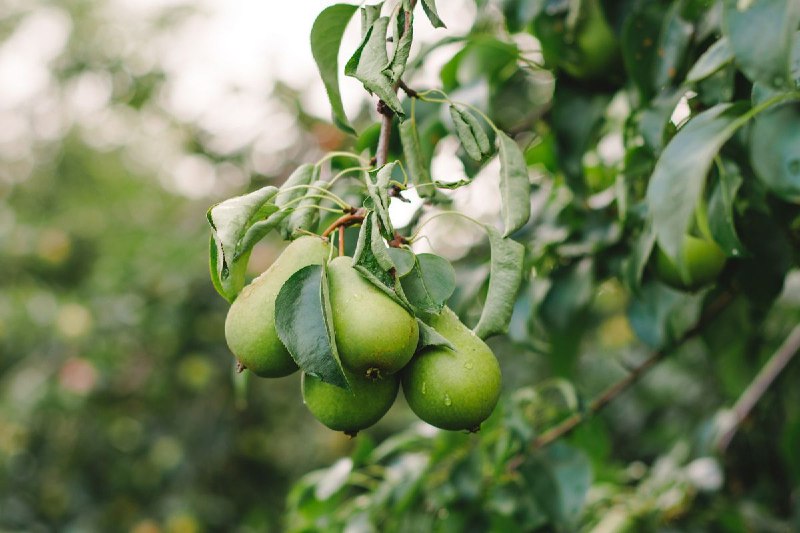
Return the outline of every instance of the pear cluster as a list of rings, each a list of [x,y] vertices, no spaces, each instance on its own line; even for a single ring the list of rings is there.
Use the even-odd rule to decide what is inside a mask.
[[[425,422],[447,430],[476,430],[494,409],[500,393],[501,379],[499,365],[490,348],[445,307],[440,314],[426,317],[425,322],[453,346],[420,346],[420,325],[416,317],[366,279],[353,267],[351,257],[338,257],[326,264],[328,288],[335,342],[341,366],[350,390],[322,381],[314,375],[302,373],[301,386],[304,403],[315,417],[329,428],[352,435],[378,421],[394,403],[401,385],[409,407]],[[243,289],[231,306],[225,324],[225,333],[228,346],[241,365],[258,376],[272,378],[286,376],[298,370],[297,364],[278,336],[275,323],[275,300],[282,286],[295,272],[309,265],[324,265],[329,255],[329,243],[317,237],[303,236],[292,242],[268,269]]]

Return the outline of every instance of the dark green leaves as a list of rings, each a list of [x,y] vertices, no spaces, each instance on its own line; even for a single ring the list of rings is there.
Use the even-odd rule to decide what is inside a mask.
[[[543,511],[552,523],[570,525],[564,530],[576,530],[575,526],[592,481],[592,473],[590,461],[583,452],[576,448],[562,443],[556,443],[539,456],[532,457],[521,466],[520,472],[526,484],[527,491],[535,501],[535,505]]]
[[[357,8],[355,5],[343,4],[336,4],[325,9],[320,13],[315,21],[311,31],[311,46],[313,55],[328,95],[332,110],[333,120],[337,127],[349,133],[355,133],[346,116],[342,103],[338,80],[338,54],[345,29]]]
[[[345,66],[345,74],[361,81],[365,88],[374,93],[388,105],[390,109],[402,119],[405,115],[394,88],[392,80],[384,71],[389,63],[386,47],[386,41],[389,17],[379,17],[367,32],[361,44]]]
[[[498,131],[497,136],[499,145],[500,163],[501,214],[504,226],[503,236],[508,236],[525,225],[530,217],[530,183],[526,164],[524,156],[515,141],[502,132]]]
[[[524,247],[519,243],[510,239],[503,238],[497,230],[490,226],[485,226],[489,238],[491,250],[491,263],[489,285],[485,305],[478,323],[474,329],[475,334],[484,339],[492,335],[506,332],[513,310],[514,304],[522,279],[524,252]]]
[[[725,0],[723,15],[723,31],[728,38],[737,62],[743,72],[751,81],[764,83],[775,88],[789,87],[793,84],[790,73],[793,37],[800,23],[800,3],[795,0],[754,0],[747,2],[736,0]]]
[[[733,52],[730,46],[730,42],[726,37],[722,37],[706,50],[701,57],[697,60],[688,73],[686,79],[689,82],[696,82],[704,79],[710,76],[719,70],[733,59]]]
[[[405,275],[401,279],[404,294],[408,300],[415,308],[423,313],[438,314],[444,306],[447,300],[452,294],[455,288],[455,272],[449,262],[443,258],[436,255],[423,253],[416,256],[414,267]]]
[[[706,176],[714,158],[722,146],[741,124],[740,119],[748,109],[744,104],[720,104],[694,117],[679,131],[667,146],[658,161],[648,186],[646,198],[659,245],[676,264],[681,265],[680,252],[684,237],[688,233],[693,215],[703,190]]]
[[[800,103],[787,103],[762,112],[754,121],[750,145],[750,154],[756,174],[774,193],[790,201],[797,201],[800,197]]]
[[[324,269],[321,265],[309,265],[297,271],[286,281],[279,292],[275,302],[276,315],[275,324],[278,336],[300,368],[307,373],[318,377],[323,381],[346,389],[350,388],[340,366],[330,319],[330,309],[323,292],[326,288]]]
[[[650,2],[645,4],[626,17],[621,40],[623,56],[629,76],[638,88],[644,99],[648,100],[666,87],[674,85],[678,78],[692,35],[692,25],[682,18],[681,7],[683,3],[673,3],[665,14],[662,4]]]
[[[739,239],[735,225],[734,214],[734,199],[744,179],[736,168],[720,168],[718,180],[709,201],[707,218],[710,232],[714,240],[728,256],[740,256],[745,254],[744,246]]]
[[[435,0],[422,0],[422,6],[425,13],[427,17],[433,26],[437,28],[442,28],[446,27],[442,20],[439,17],[435,4]]]

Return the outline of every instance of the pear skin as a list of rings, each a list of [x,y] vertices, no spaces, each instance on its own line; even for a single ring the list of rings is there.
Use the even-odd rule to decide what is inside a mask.
[[[677,266],[661,249],[657,247],[655,266],[656,272],[661,280],[667,285],[680,290],[694,291],[709,285],[715,281],[724,267],[727,259],[721,248],[713,241],[702,238],[686,235],[682,247],[682,252],[686,266],[686,276],[684,277]]]
[[[353,436],[360,430],[375,424],[387,412],[394,402],[399,388],[399,378],[391,375],[377,381],[357,374],[345,369],[345,376],[352,390],[348,391],[339,387],[323,382],[318,377],[303,373],[301,385],[303,400],[315,418],[331,429]]]
[[[501,375],[498,362],[490,348],[457,318],[453,311],[446,307],[439,315],[433,316],[429,323],[434,329],[452,343],[455,349],[436,346],[420,351],[402,372],[402,384],[405,397],[413,412],[422,420],[437,427],[448,430],[463,430],[476,431],[480,425],[493,411],[501,391]]]
[[[357,374],[376,378],[393,374],[405,366],[414,354],[418,342],[419,330],[415,317],[367,280],[352,267],[352,259],[348,257],[338,257],[328,264],[328,276],[336,344],[342,364]]]
[[[278,292],[289,277],[303,267],[315,264],[321,265],[327,259],[329,252],[329,244],[317,236],[303,236],[290,243],[270,267],[242,290],[229,309],[225,324],[225,334],[227,343],[231,351],[241,364],[257,375],[263,377],[281,377],[293,373],[298,367],[280,340],[275,327],[275,302]]]

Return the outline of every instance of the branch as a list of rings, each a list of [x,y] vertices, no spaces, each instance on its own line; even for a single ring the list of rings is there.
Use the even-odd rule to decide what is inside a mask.
[[[740,397],[730,412],[730,418],[725,421],[725,426],[717,440],[715,446],[719,453],[724,453],[737,431],[742,421],[746,419],[757,403],[788,364],[800,350],[800,325],[797,325],[790,333],[779,348],[771,357]]]
[[[330,224],[321,235],[321,237],[326,238],[338,228],[360,223],[364,220],[366,212],[365,208],[360,208],[354,212],[343,215]]]
[[[601,410],[622,393],[634,384],[653,367],[689,339],[697,335],[727,307],[733,299],[733,295],[727,292],[721,294],[715,301],[710,304],[694,326],[688,330],[679,338],[669,345],[655,352],[646,360],[632,369],[630,373],[620,380],[610,386],[592,401],[586,410],[572,415],[537,437],[532,443],[532,449],[541,449],[569,433],[579,425]]]

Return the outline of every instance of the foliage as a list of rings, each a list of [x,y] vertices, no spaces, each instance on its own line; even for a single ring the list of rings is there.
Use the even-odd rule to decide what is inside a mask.
[[[623,505],[620,486],[592,496],[587,490],[622,482],[620,467],[603,464],[626,431],[623,419],[592,422],[570,439],[540,449],[537,437],[561,420],[583,422],[607,401],[587,402],[584,395],[611,383],[610,377],[586,376],[586,366],[606,375],[622,360],[601,356],[588,342],[610,327],[612,337],[633,333],[644,343],[631,348],[637,354],[653,348],[659,358],[699,331],[704,342],[693,351],[715,375],[747,354],[733,348],[781,317],[777,302],[788,273],[798,265],[797,143],[800,73],[792,57],[800,43],[800,15],[792,2],[623,2],[506,2],[478,2],[479,13],[470,33],[425,47],[403,73],[412,105],[397,115],[404,159],[419,177],[412,186],[439,186],[439,193],[454,198],[420,152],[436,153],[443,137],[456,137],[466,178],[453,182],[453,189],[470,189],[493,168],[486,161],[499,154],[499,211],[494,223],[505,231],[492,240],[491,269],[485,270],[485,248],[479,245],[456,267],[457,279],[478,268],[475,282],[458,290],[451,301],[464,317],[482,314],[476,330],[485,335],[508,332],[507,340],[494,344],[506,365],[526,352],[539,360],[539,372],[555,375],[566,404],[552,410],[546,424],[524,414],[548,409],[541,374],[532,380],[541,386],[516,390],[514,398],[528,397],[527,411],[512,400],[479,439],[413,429],[375,447],[370,442],[357,447],[352,458],[310,474],[296,485],[289,502],[289,525],[295,530],[565,530],[596,528],[601,531],[649,530],[665,520],[683,520],[702,528],[709,515],[692,511],[692,502],[710,491],[727,514],[726,530],[763,526],[759,512],[737,507],[718,492],[722,485],[721,457],[714,458],[715,412],[742,389],[719,391],[716,401],[685,419],[683,427],[706,436],[677,440],[677,447],[650,447],[643,435],[626,452],[663,454]],[[716,242],[715,257],[699,283],[686,283],[695,293],[675,291],[664,285],[694,278],[698,256],[684,257],[684,241],[691,235]],[[439,73],[444,92],[414,85],[414,68],[423,68],[440,43],[452,54]],[[750,326],[723,343],[709,332],[728,327],[735,311],[725,311],[715,324],[711,318],[721,300],[750,318]],[[395,97],[376,85],[380,72],[363,67],[359,79],[397,112]],[[496,253],[510,235],[527,245],[525,253]],[[659,279],[654,256],[675,267],[670,279]],[[420,193],[426,200],[420,219],[436,214],[437,197]],[[508,264],[524,263],[522,292],[517,296],[514,270]],[[367,29],[364,43],[385,62],[384,43],[370,40]],[[529,203],[524,183],[531,168],[538,172]],[[496,152],[475,113],[491,126]],[[755,34],[770,34],[760,46],[748,46]],[[435,246],[448,238],[430,231]],[[603,301],[606,290],[614,295],[612,304]],[[531,34],[541,48],[529,50]],[[673,356],[685,360],[688,348]],[[463,94],[468,102],[452,105]]]
[[[800,368],[795,362],[771,385],[724,452],[713,446],[729,410],[800,318],[798,171],[798,11],[792,0],[623,0],[477,0],[472,29],[459,35],[448,3],[424,0],[415,12],[417,26],[431,24],[437,42],[412,45],[401,78],[420,94],[432,68],[438,69],[437,93],[399,98],[386,160],[402,162],[380,176],[419,206],[402,234],[440,210],[463,210],[489,230],[451,215],[430,220],[419,233],[416,258],[388,249],[406,297],[425,279],[424,245],[453,265],[456,283],[447,303],[468,325],[481,325],[503,369],[504,391],[499,407],[477,435],[434,431],[398,403],[380,424],[351,441],[333,435],[313,420],[298,400],[299,376],[266,382],[235,375],[221,331],[227,305],[208,282],[206,206],[223,198],[272,186],[279,192],[245,219],[245,231],[211,249],[218,290],[227,293],[272,263],[282,245],[277,238],[311,227],[319,233],[340,215],[309,207],[338,208],[327,191],[293,196],[288,187],[336,182],[329,190],[358,209],[366,183],[340,173],[375,157],[379,130],[371,101],[347,117],[337,87],[362,80],[341,75],[346,65],[330,59],[357,8],[340,6],[299,32],[315,31],[307,59],[319,63],[336,125],[308,114],[300,93],[280,83],[272,96],[296,116],[297,143],[269,155],[276,163],[267,173],[253,164],[263,146],[224,151],[203,125],[171,115],[166,100],[173,74],[147,53],[192,13],[184,7],[165,8],[142,26],[132,16],[112,25],[104,18],[118,5],[104,2],[14,3],[0,18],[2,48],[40,16],[65,19],[69,27],[63,48],[43,66],[51,80],[30,102],[0,106],[12,139],[0,142],[0,481],[0,530],[264,531],[379,530],[793,531],[799,529]],[[685,232],[715,240],[728,259],[717,282],[692,294],[661,284],[650,261],[657,245],[681,265],[677,244]],[[722,295],[731,298],[723,311],[599,413],[589,413],[593,398],[691,328]],[[530,218],[520,226],[500,209],[521,196],[500,186],[500,131],[520,149],[530,181]],[[188,188],[175,185],[169,150],[215,172],[215,187],[203,189],[199,172]],[[89,112],[72,99],[92,79],[110,91],[100,110]],[[348,255],[361,241],[364,265],[378,264],[370,233],[346,229]],[[549,430],[577,415],[584,422],[546,448],[532,444]],[[587,42],[604,44],[603,68],[583,64]],[[496,263],[499,256],[524,258],[521,274]],[[422,289],[413,300],[419,308],[442,303]],[[238,269],[227,287],[220,278],[229,257]],[[378,193],[367,208],[399,203]],[[421,325],[421,343],[443,343]],[[308,209],[283,209],[300,197]],[[374,10],[363,18],[368,29],[378,17]],[[495,255],[496,246],[525,248]],[[393,81],[398,64],[380,74]],[[521,283],[515,298],[500,295]],[[390,44],[384,68],[396,57]]]

